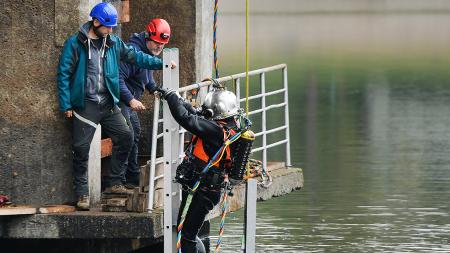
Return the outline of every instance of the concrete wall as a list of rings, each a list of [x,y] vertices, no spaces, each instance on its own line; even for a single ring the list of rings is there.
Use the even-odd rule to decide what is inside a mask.
[[[13,202],[23,204],[42,204],[63,203],[73,200],[71,167],[72,165],[70,121],[66,120],[58,110],[56,78],[56,70],[62,43],[70,35],[77,31],[80,25],[88,20],[89,11],[99,0],[57,0],[53,1],[31,0],[2,0],[0,4],[0,81],[0,194],[8,194]],[[203,27],[210,27],[211,15],[203,16],[204,22],[196,26],[197,17],[201,17],[203,10],[196,10],[196,6],[204,6],[201,0],[194,1],[184,0],[180,1],[160,0],[131,0],[130,5],[131,23],[123,25],[122,36],[127,39],[132,32],[140,32],[152,17],[164,17],[171,25],[174,32],[169,47],[179,47],[181,52],[180,71],[181,83],[189,84],[200,78],[197,69],[210,70],[210,59],[204,60],[205,64],[196,65],[195,55],[200,46],[207,54],[206,46],[196,42],[196,37],[210,31]],[[144,121],[143,128],[148,129],[149,121]],[[212,4],[208,3],[208,11],[212,10]],[[197,59],[206,59],[199,55]]]
[[[0,127],[0,193],[10,195],[13,202],[22,203],[60,203],[68,200],[71,195],[71,159],[69,122],[65,121],[58,111],[56,81],[56,70],[60,48],[55,45],[55,1],[33,1],[7,0],[1,2],[0,27]],[[68,12],[67,16],[72,20],[72,12]]]

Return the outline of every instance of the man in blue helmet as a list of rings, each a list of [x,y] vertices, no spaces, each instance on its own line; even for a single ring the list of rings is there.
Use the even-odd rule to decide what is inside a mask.
[[[66,40],[60,58],[57,78],[58,84],[60,111],[64,112],[66,118],[73,118],[73,181],[75,193],[78,199],[77,208],[83,210],[89,210],[89,195],[87,179],[87,166],[90,146],[97,124],[102,124],[102,129],[112,140],[113,144],[109,185],[105,192],[120,194],[128,194],[132,193],[123,186],[124,168],[132,142],[130,128],[117,105],[120,97],[119,86],[119,59],[146,69],[162,69],[162,63],[160,59],[136,50],[132,47],[127,46],[119,37],[111,34],[113,27],[117,26],[118,15],[116,10],[110,3],[98,3],[90,12],[92,20],[82,25],[78,33]]]
[[[120,93],[121,103],[119,103],[122,112],[124,116],[131,125],[131,131],[133,135],[133,143],[126,166],[125,181],[126,188],[133,188],[139,185],[139,177],[140,171],[138,161],[138,147],[141,128],[139,118],[137,112],[147,109],[139,100],[145,89],[149,90],[151,94],[155,91],[156,85],[153,76],[153,70],[144,69],[138,66],[121,61],[119,71]],[[165,45],[169,42],[171,33],[170,26],[165,19],[155,18],[150,21],[146,27],[146,30],[140,33],[136,33],[131,36],[127,45],[133,46],[136,50],[141,51],[154,56],[158,56],[162,51]]]

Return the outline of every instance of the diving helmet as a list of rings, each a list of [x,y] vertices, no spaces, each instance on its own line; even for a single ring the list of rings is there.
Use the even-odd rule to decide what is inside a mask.
[[[235,94],[223,88],[219,89],[215,89],[207,94],[202,107],[203,111],[207,111],[210,112],[206,114],[214,120],[218,120],[227,118],[233,116],[238,115],[240,112]]]

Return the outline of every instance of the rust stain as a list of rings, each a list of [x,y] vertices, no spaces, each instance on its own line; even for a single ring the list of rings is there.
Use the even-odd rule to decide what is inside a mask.
[[[112,153],[112,142],[111,138],[106,138],[108,139],[102,139],[101,142],[101,158],[103,158],[111,155]]]

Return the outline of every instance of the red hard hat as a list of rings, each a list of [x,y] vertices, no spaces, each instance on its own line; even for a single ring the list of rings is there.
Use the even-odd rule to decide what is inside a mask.
[[[156,19],[151,20],[151,21],[146,27],[146,29],[148,33],[148,38],[152,40],[160,43],[167,44],[169,41],[171,32],[170,27],[167,21],[163,19],[156,18]]]

